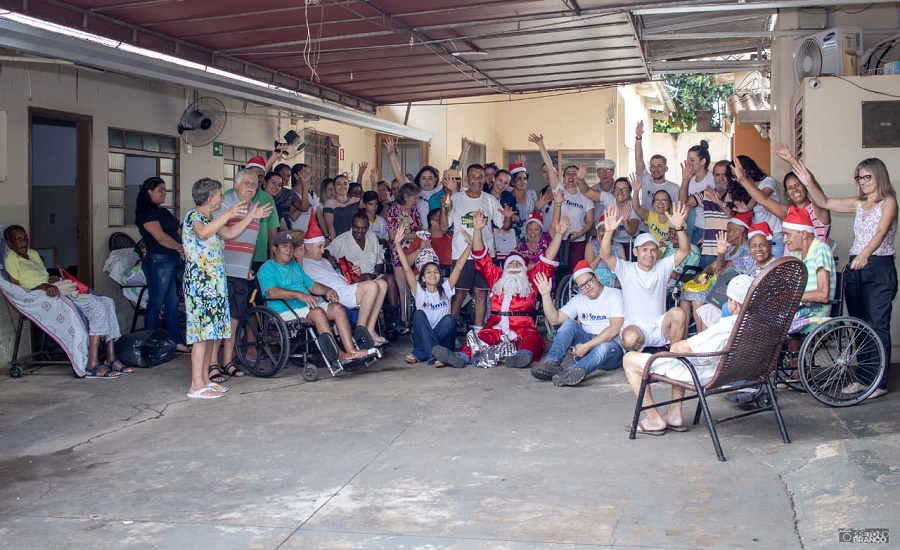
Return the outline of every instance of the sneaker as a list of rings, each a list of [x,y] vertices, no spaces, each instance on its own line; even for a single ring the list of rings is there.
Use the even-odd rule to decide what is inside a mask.
[[[874,392],[867,397],[867,400],[871,399],[875,399],[883,396],[887,394],[889,390],[882,388],[877,388]]]
[[[544,381],[549,381],[557,374],[563,372],[561,365],[554,361],[550,360],[547,360],[539,365],[531,368],[531,374],[536,379]]]
[[[532,361],[532,357],[530,353],[526,353],[518,352],[506,358],[504,362],[507,367],[514,368],[523,368],[528,366]]]
[[[858,382],[853,382],[841,390],[841,395],[848,395],[857,394],[866,390],[868,387]]]
[[[587,374],[585,369],[580,367],[571,367],[560,373],[553,376],[552,381],[554,386],[558,387],[569,386],[575,386],[581,383],[586,378]]]
[[[432,351],[433,355],[438,362],[440,362],[444,365],[456,368],[464,368],[466,365],[466,360],[460,355],[442,346],[435,346]]]

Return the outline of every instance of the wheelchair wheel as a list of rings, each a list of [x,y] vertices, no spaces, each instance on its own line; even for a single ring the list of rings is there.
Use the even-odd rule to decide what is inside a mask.
[[[573,277],[569,273],[560,278],[559,282],[556,288],[556,293],[554,299],[554,304],[557,310],[567,303],[574,295],[578,294],[578,290],[575,286]]]
[[[251,307],[239,320],[234,338],[235,344],[235,352],[240,362],[246,370],[255,376],[262,377],[269,377],[274,376],[280,372],[290,357],[290,342],[287,327],[279,315],[273,310],[267,307]]]
[[[310,362],[304,367],[303,374],[303,379],[308,382],[315,382],[319,377],[318,367]]]
[[[10,377],[14,378],[18,378],[22,376],[22,371],[21,367],[20,367],[16,365],[10,367],[9,372]]]
[[[800,353],[800,371],[802,381],[808,392],[821,403],[834,407],[850,406],[865,400],[877,387],[884,373],[885,351],[877,333],[867,324],[853,317],[837,317],[825,322],[810,333],[804,341]]]

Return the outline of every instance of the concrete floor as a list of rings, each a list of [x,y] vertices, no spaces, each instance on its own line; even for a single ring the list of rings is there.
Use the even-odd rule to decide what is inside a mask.
[[[900,538],[900,524],[895,509],[900,481],[900,391],[855,407],[831,410],[803,394],[781,390],[778,395],[793,443],[783,444],[771,413],[719,426],[727,463],[717,462],[706,428],[629,441],[626,430],[635,401],[621,371],[596,375],[577,388],[559,388],[534,380],[527,371],[504,368],[455,370],[403,364],[406,344],[395,344],[373,368],[307,384],[294,367],[271,379],[247,378],[232,381],[227,397],[213,401],[187,400],[188,357],[117,380],[75,380],[67,367],[44,367],[15,380],[0,375],[0,548],[463,548],[729,548],[798,549],[859,547],[838,543],[839,528],[889,528]],[[736,406],[716,397],[713,411],[727,414]]]

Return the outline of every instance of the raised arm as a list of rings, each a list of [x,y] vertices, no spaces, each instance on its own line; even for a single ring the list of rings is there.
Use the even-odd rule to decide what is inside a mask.
[[[617,260],[612,253],[612,236],[618,226],[623,220],[618,211],[616,205],[611,205],[604,214],[604,219],[605,231],[601,241],[600,252],[600,256],[609,268],[614,271],[615,269]]]
[[[288,149],[288,144],[283,142],[277,144],[267,160],[265,170],[267,172],[271,171],[277,161],[282,159],[285,151]]]
[[[461,142],[461,151],[457,161],[460,170],[465,170],[465,164],[471,145],[466,137],[462,137]]]
[[[635,145],[634,149],[635,159],[635,172],[638,176],[642,176],[646,169],[642,144],[642,135],[644,132],[644,123],[642,120],[637,123],[635,130]]]
[[[641,196],[640,194],[642,186],[641,178],[637,177],[636,174],[632,174],[632,186],[633,190],[632,201],[632,208],[641,220],[646,221],[649,215],[649,211],[641,206]]]
[[[761,205],[767,210],[776,216],[780,219],[784,219],[787,215],[788,211],[788,207],[781,203],[771,198],[771,192],[768,194],[759,188],[746,174],[739,159],[736,157],[733,163],[732,171],[739,184],[745,189],[750,196],[752,200]]]
[[[301,213],[309,211],[309,190],[308,192],[309,181],[311,177],[311,168],[308,166],[304,166],[301,170],[298,175],[300,182],[300,199],[295,198],[292,202],[290,216],[292,221],[296,221],[299,217]]]
[[[357,176],[355,181],[362,186],[363,179],[365,173],[368,168],[368,162],[364,160],[359,163]]]
[[[679,204],[673,207],[673,211],[669,216],[670,227],[675,227],[677,235],[679,246],[674,255],[674,262],[676,267],[682,263],[691,251],[691,245],[685,224],[688,216],[688,207],[684,204]]]
[[[554,229],[555,233],[550,243],[545,251],[544,255],[548,260],[553,261],[556,259],[562,240],[562,236],[569,231],[570,225],[570,220],[567,218],[563,218],[556,223]]]
[[[415,288],[417,282],[403,248],[402,243],[406,229],[405,224],[401,223],[397,230],[393,240],[403,273],[406,279],[409,288]]]
[[[397,139],[388,137],[384,139],[384,144],[389,156],[391,167],[395,177],[399,182],[406,183],[406,177],[400,165],[396,152],[396,147]]]
[[[601,258],[599,254],[595,254],[593,248],[592,244],[593,238],[588,241],[586,248],[585,246],[584,258],[588,263],[591,269],[596,269],[600,262]]]
[[[568,317],[565,313],[558,311],[553,302],[552,293],[552,285],[550,280],[542,273],[536,273],[534,279],[535,285],[541,297],[543,308],[543,314],[551,325],[557,326],[563,323]]]
[[[243,217],[240,221],[231,226],[223,225],[219,231],[223,238],[231,240],[238,237],[249,225],[252,221],[267,217],[272,213],[272,205],[268,204],[261,206],[257,203],[253,203],[247,215]]]
[[[549,181],[548,182],[551,190],[555,190],[559,182],[559,177],[551,158],[544,144],[543,138],[542,134],[537,134],[533,133],[528,136],[528,141],[534,143],[538,146],[542,159],[548,168]]]
[[[691,165],[689,161],[685,161],[681,164],[682,174],[682,181],[679,190],[679,196],[678,200],[683,204],[686,204],[690,207],[694,207],[698,205],[695,197],[689,195],[689,191],[692,174],[690,169]]]
[[[797,176],[807,189],[811,201],[816,205],[834,212],[843,212],[850,213],[855,212],[857,199],[856,197],[839,198],[833,199],[826,196],[821,187],[813,175],[806,167],[803,161],[795,159],[792,165],[792,169]]]
[[[454,289],[456,285],[469,257],[472,250],[472,239],[465,230],[461,229],[461,233],[467,244],[467,246],[457,260],[447,280],[450,287]]]

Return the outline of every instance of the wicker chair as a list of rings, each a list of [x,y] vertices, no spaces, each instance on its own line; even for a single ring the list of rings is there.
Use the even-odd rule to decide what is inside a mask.
[[[667,352],[654,354],[648,360],[644,370],[629,438],[634,440],[642,410],[669,405],[674,402],[699,399],[693,423],[697,426],[702,410],[719,461],[725,460],[714,424],[770,410],[774,413],[785,444],[790,442],[771,382],[771,375],[781,354],[788,330],[801,298],[807,278],[807,271],[802,261],[789,257],[776,260],[757,276],[750,288],[732,333],[724,349],[720,352],[685,354]],[[764,385],[771,396],[771,403],[767,406],[713,421],[708,406],[707,397],[745,387]],[[648,384],[662,382],[696,392],[679,400],[662,402],[644,407],[642,403]],[[660,358],[674,358],[682,362],[691,373],[693,383],[676,380],[650,372],[651,363]],[[710,357],[721,356],[717,369],[708,384],[700,385],[696,369],[690,361],[690,357]]]

